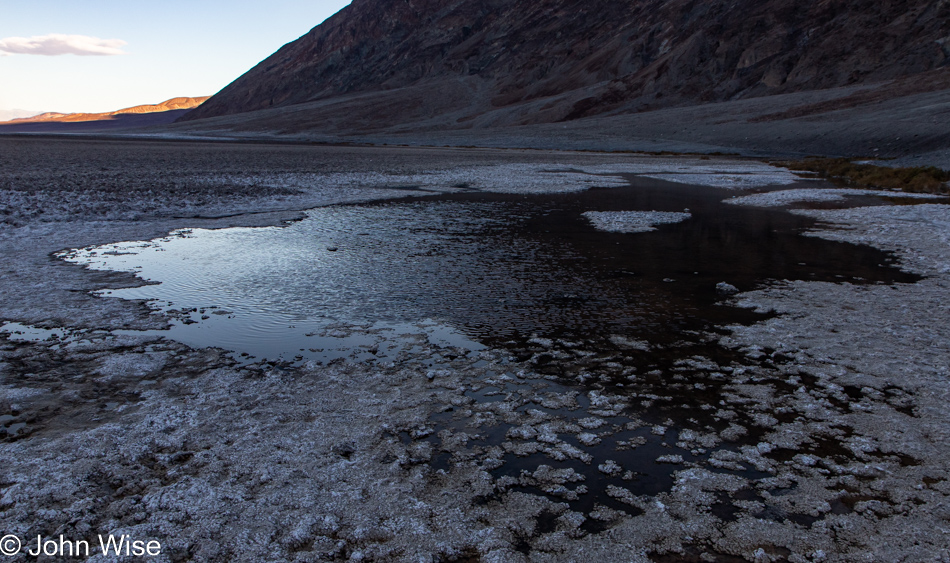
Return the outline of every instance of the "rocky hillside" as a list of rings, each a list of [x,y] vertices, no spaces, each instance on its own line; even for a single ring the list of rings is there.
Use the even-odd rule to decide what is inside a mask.
[[[950,0],[354,0],[350,6],[250,70],[183,119],[199,119],[365,93],[392,92],[392,96],[373,96],[366,102],[377,106],[380,120],[387,123],[417,117],[420,96],[426,100],[428,115],[455,113],[459,124],[498,108],[530,104],[532,110],[505,114],[511,124],[568,120],[617,109],[635,111],[825,88],[886,80],[946,66],[950,60]],[[397,92],[408,88],[415,93],[407,100]]]

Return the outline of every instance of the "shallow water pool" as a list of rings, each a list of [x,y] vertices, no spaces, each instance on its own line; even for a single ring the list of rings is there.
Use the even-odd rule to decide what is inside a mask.
[[[102,292],[113,297],[148,300],[177,318],[166,335],[193,346],[217,346],[251,357],[285,361],[351,359],[361,361],[394,360],[417,344],[477,350],[487,345],[517,349],[528,341],[551,341],[567,347],[617,348],[618,338],[661,345],[711,327],[757,321],[763,316],[725,304],[715,285],[724,281],[744,291],[777,280],[817,280],[858,283],[912,282],[918,279],[893,267],[891,257],[876,249],[800,236],[815,221],[783,211],[722,204],[729,192],[630,176],[632,186],[556,195],[461,194],[328,207],[309,211],[305,219],[284,227],[181,231],[159,240],[113,244],[63,253],[64,259],[98,269],[134,271],[151,285]],[[658,226],[654,232],[616,233],[598,231],[583,215],[586,211],[687,211],[688,220]]]

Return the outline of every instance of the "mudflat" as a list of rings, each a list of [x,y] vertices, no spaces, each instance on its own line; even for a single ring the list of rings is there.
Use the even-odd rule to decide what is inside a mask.
[[[949,557],[950,493],[947,456],[950,337],[950,207],[947,200],[843,189],[750,159],[529,150],[366,147],[16,137],[0,139],[0,322],[0,531],[23,538],[119,534],[162,543],[160,560],[603,561],[733,560],[768,561],[941,560]],[[267,328],[239,306],[254,297],[265,313],[292,311],[299,317],[280,326],[277,341],[319,339],[352,349],[331,358],[319,346],[281,355],[265,348],[241,354],[249,339],[212,347],[188,343],[185,332],[237,323]],[[255,251],[240,269],[200,276]]]

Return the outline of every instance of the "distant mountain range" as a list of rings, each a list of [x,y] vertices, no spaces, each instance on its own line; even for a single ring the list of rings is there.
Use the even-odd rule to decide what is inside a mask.
[[[0,122],[0,133],[92,133],[128,130],[170,124],[204,102],[209,97],[177,97],[158,104],[136,106],[106,113],[72,113],[68,114],[49,112],[4,122]]]
[[[403,125],[443,129],[476,128],[560,122],[606,113],[628,113],[888,81],[947,67],[950,62],[950,3],[945,0],[899,0],[884,2],[837,0],[357,0],[298,40],[288,44],[178,121],[187,121],[274,108],[313,108],[311,118],[284,112],[281,128],[369,131]],[[351,99],[346,111],[330,111],[328,102]]]
[[[23,117],[13,118],[9,121],[18,124],[50,122],[66,123],[111,120],[117,116],[133,114],[137,115],[164,112],[175,110],[187,110],[197,107],[210,98],[208,97],[200,97],[196,98],[186,97],[176,97],[159,104],[147,105],[141,105],[105,113],[69,113],[69,114],[50,112]]]

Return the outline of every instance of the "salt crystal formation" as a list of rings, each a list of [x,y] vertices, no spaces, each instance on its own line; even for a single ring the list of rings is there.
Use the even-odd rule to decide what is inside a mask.
[[[778,190],[735,197],[725,200],[727,204],[766,207],[779,207],[804,202],[842,201],[848,196],[872,196],[929,199],[942,197],[937,195],[902,192],[890,192],[881,190],[861,189],[848,189],[814,188],[808,189]]]
[[[654,231],[656,225],[678,223],[690,218],[691,213],[681,212],[637,211],[603,212],[590,211],[583,214],[596,228],[603,231],[621,233],[637,233]]]

